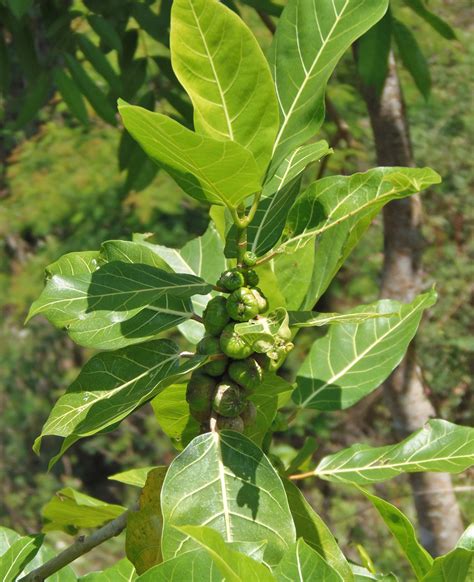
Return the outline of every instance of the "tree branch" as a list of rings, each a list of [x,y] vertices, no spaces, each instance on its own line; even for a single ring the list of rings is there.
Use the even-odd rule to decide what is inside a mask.
[[[60,570],[81,556],[87,553],[97,546],[110,539],[120,534],[126,528],[128,514],[133,510],[127,510],[117,518],[97,530],[89,536],[81,536],[70,546],[62,552],[25,576],[21,578],[19,582],[42,582],[47,578]]]

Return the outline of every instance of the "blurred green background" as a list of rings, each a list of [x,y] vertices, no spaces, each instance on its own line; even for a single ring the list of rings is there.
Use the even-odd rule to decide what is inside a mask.
[[[2,419],[0,431],[1,523],[23,533],[41,529],[41,508],[59,488],[71,485],[91,495],[115,503],[128,504],[137,496],[134,490],[107,480],[107,476],[125,469],[169,462],[174,454],[168,439],[161,433],[149,404],[122,423],[116,431],[79,442],[47,473],[49,453],[47,442],[39,458],[30,449],[51,407],[92,353],[73,345],[66,336],[38,317],[25,328],[23,322],[29,305],[42,290],[44,267],[65,252],[98,248],[103,239],[128,238],[135,232],[151,232],[158,243],[178,247],[205,230],[209,211],[186,196],[161,172],[144,188],[129,183],[118,167],[117,153],[121,132],[91,113],[91,123],[86,128],[74,120],[62,104],[41,114],[39,127],[29,134],[19,132],[7,166],[8,194],[0,199],[0,376]],[[405,71],[401,71],[417,166],[430,165],[442,175],[444,183],[423,195],[424,270],[426,287],[436,284],[440,299],[422,325],[417,341],[427,389],[440,417],[462,424],[472,424],[472,374],[474,370],[473,300],[474,278],[474,227],[472,157],[474,122],[472,74],[474,43],[468,41],[473,24],[471,2],[432,0],[429,7],[454,25],[459,40],[448,42],[408,11],[405,18],[422,42],[434,82],[430,99],[424,100]],[[355,407],[340,413],[307,413],[292,430],[276,434],[274,450],[285,457],[302,443],[304,435],[315,435],[320,443],[318,457],[358,441],[382,444],[393,441],[389,417],[379,391]],[[306,492],[319,513],[327,520],[350,557],[356,557],[355,543],[362,543],[381,569],[401,571],[397,547],[366,502],[345,489],[320,482],[305,484]],[[329,87],[329,96],[349,126],[353,138],[350,148],[342,141],[324,169],[326,174],[353,173],[375,165],[375,153],[366,110],[355,85],[355,70],[349,54],[338,67]],[[324,310],[338,310],[377,299],[383,254],[381,222],[379,218],[324,297]],[[379,490],[414,518],[409,488],[403,478],[379,486]],[[466,520],[472,519],[472,480],[469,475],[455,476],[456,491]],[[114,539],[109,551],[87,557],[87,570],[110,562],[122,549],[121,543]],[[265,48],[270,44],[270,35],[251,8],[241,10]],[[290,376],[301,360],[313,335],[303,333],[284,373]],[[322,136],[331,139],[337,129],[327,121]],[[60,534],[52,539],[59,545],[67,538]],[[155,44],[148,42],[147,50],[153,52]]]

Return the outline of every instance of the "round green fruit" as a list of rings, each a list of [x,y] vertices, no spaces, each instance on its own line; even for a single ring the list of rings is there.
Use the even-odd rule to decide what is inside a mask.
[[[225,327],[220,337],[220,345],[222,350],[229,358],[237,360],[248,358],[253,353],[252,349],[235,330],[235,324],[231,323]]]
[[[214,377],[218,377],[222,376],[225,372],[227,368],[228,362],[228,358],[223,355],[218,359],[212,360],[203,366],[202,369],[207,375]]]
[[[263,377],[263,370],[260,364],[253,358],[248,358],[248,359],[232,362],[228,369],[228,373],[231,379],[241,386],[246,390],[250,392],[256,389],[261,384]]]
[[[218,385],[213,401],[213,408],[219,415],[232,418],[238,416],[244,409],[246,405],[246,401],[245,394],[241,387],[234,383],[229,381],[230,382],[223,382]]]
[[[249,287],[254,287],[258,286],[259,282],[259,277],[255,270],[251,269],[249,269],[245,271],[245,279],[246,285],[251,286]]]
[[[201,424],[204,424],[208,422],[210,418],[210,411],[206,410],[207,411],[199,411],[191,409],[190,408],[190,413],[193,418],[198,422]]]
[[[244,428],[244,423],[242,419],[238,416],[233,418],[218,416],[217,419],[217,428],[220,430],[232,430],[243,434]]]
[[[247,402],[247,404],[240,416],[244,423],[244,426],[247,427],[252,425],[256,422],[257,414],[257,410],[253,402]]]
[[[258,304],[259,312],[261,314],[267,311],[269,306],[267,298],[265,296],[261,290],[262,289],[256,288],[252,288],[251,291],[256,299]]]
[[[257,255],[254,253],[250,251],[246,251],[244,254],[243,259],[243,264],[248,267],[252,267],[256,264],[257,260]]]
[[[240,270],[236,269],[232,269],[223,272],[218,281],[217,286],[231,292],[241,287],[245,284],[245,279],[243,274]]]
[[[217,296],[211,299],[207,305],[203,315],[203,322],[207,333],[213,336],[218,336],[230,320],[230,318],[227,312],[226,303],[227,299],[223,296]]]
[[[251,289],[246,287],[242,287],[232,292],[232,293],[227,300],[227,311],[230,317],[236,321],[242,322],[250,320],[259,314],[259,304]]]
[[[220,347],[220,343],[219,338],[211,336],[204,336],[197,345],[196,350],[198,354],[205,355],[214,355],[222,353],[222,351]]]
[[[191,410],[198,412],[210,412],[212,399],[215,391],[216,385],[215,381],[207,375],[200,372],[195,372],[192,375],[188,383],[186,394],[186,399]]]

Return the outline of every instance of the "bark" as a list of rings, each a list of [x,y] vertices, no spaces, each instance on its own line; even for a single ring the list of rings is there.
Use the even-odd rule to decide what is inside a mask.
[[[421,288],[420,260],[423,243],[420,227],[421,215],[421,205],[419,197],[410,197],[390,202],[383,210],[384,236],[384,263],[380,296],[393,298],[405,302],[411,301]],[[422,473],[410,475],[410,482],[413,492],[422,543],[435,557],[452,549],[464,529],[461,516],[449,474]],[[413,155],[403,96],[393,54],[391,54],[387,79],[382,94],[378,97],[368,88],[361,88],[367,106],[374,136],[378,164],[382,166],[414,166]],[[402,438],[423,426],[425,422],[435,415],[435,411],[426,393],[420,368],[417,362],[415,342],[412,342],[403,361],[387,380],[384,386],[384,396],[392,416],[394,429],[398,437]]]

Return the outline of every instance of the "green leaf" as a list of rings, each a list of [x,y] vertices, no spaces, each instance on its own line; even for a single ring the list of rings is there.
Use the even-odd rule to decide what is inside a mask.
[[[126,532],[126,541],[125,545],[127,558],[133,563],[138,574],[141,574],[162,561],[161,550],[161,541],[162,523],[160,495],[167,467],[158,467],[148,473],[146,483],[140,495],[139,510],[128,514]]]
[[[189,406],[186,400],[186,392],[187,384],[173,384],[165,389],[156,397],[151,402],[155,415],[164,433],[170,438],[177,449],[182,450],[194,438],[200,433],[200,423],[190,415]]]
[[[67,487],[58,491],[55,495],[42,509],[42,515],[44,519],[43,532],[56,531],[64,531],[67,533],[75,532],[81,528],[92,528],[99,527],[116,518],[124,512],[125,508],[121,506],[108,503]]]
[[[387,202],[411,195],[441,181],[439,174],[428,168],[376,168],[364,173],[359,173],[348,176],[332,176],[319,180],[310,186],[298,199],[292,208],[288,217],[285,234],[279,250],[290,253],[319,236],[319,246],[330,240],[336,245],[340,260],[333,268],[331,276],[335,274],[343,261],[354,247],[375,216]],[[325,278],[328,278],[326,266],[324,273]]]
[[[322,313],[307,311],[288,311],[290,327],[302,328],[313,327],[318,327],[327,325],[350,324],[360,324],[372,319],[383,318],[399,315],[396,313],[386,313],[383,311],[372,310],[370,309],[364,310],[359,307],[358,310],[353,311],[342,314],[338,313]]]
[[[278,582],[285,582],[289,580],[293,582],[311,582],[317,580],[322,580],[329,582],[344,582],[344,580],[316,551],[306,544],[303,539],[299,539],[291,548],[289,548],[274,571],[275,577]]]
[[[46,279],[48,279],[55,275],[73,276],[86,273],[92,273],[98,269],[99,265],[98,259],[99,255],[99,251],[83,251],[64,254],[56,261],[47,266],[45,270],[46,275]]]
[[[33,0],[6,0],[9,8],[15,17],[19,20],[29,11],[33,4]]]
[[[366,87],[374,89],[376,95],[380,95],[384,86],[388,71],[388,64],[390,51],[392,42],[392,17],[389,9],[384,17],[364,34],[357,42],[357,67],[358,73],[362,82]]]
[[[416,39],[411,30],[398,20],[393,19],[393,31],[395,40],[397,44],[400,57],[403,64],[412,77],[418,89],[425,99],[429,98],[431,87],[431,77],[428,63]]]
[[[271,565],[277,563],[285,551],[295,539],[294,528],[282,483],[275,470],[260,449],[244,436],[231,431],[224,431],[220,433],[209,433],[196,437],[172,463],[166,476],[162,492],[163,528],[163,558],[169,559],[196,546],[190,537],[175,528],[184,525],[208,525],[224,536],[225,541],[256,542],[267,541],[263,559]]]
[[[174,298],[171,294],[166,294],[144,308],[138,308],[134,310],[120,312],[112,311],[97,311],[90,316],[73,322],[67,329],[68,334],[74,342],[82,346],[105,350],[113,350],[155,339],[163,332],[177,326],[190,319],[194,313],[191,301],[187,299]]]
[[[38,112],[45,104],[50,94],[50,89],[51,85],[49,73],[44,72],[39,75],[29,87],[21,106],[15,122],[15,128],[18,129],[22,128],[32,121],[37,116]]]
[[[21,538],[20,534],[11,529],[4,526],[0,526],[0,556],[3,556],[8,549],[12,546],[12,544]]]
[[[117,95],[121,94],[121,85],[119,77],[102,51],[86,36],[80,33],[77,37],[78,44],[80,49],[86,58],[94,68],[103,78],[108,84],[113,93]]]
[[[32,535],[23,537],[13,542],[3,555],[0,558],[0,580],[3,582],[12,582],[16,580],[23,570],[26,565],[33,559],[38,552],[42,544],[44,537],[43,535]]]
[[[166,261],[162,259],[156,249],[156,245],[152,245],[144,239],[142,240],[125,241],[121,240],[112,240],[102,243],[101,247],[100,256],[101,260],[106,262],[121,261],[127,263],[140,263],[159,268],[166,271],[174,271],[169,266]]]
[[[115,109],[101,90],[97,86],[79,62],[71,55],[65,53],[64,57],[68,68],[71,74],[72,78],[98,115],[107,123],[112,125],[116,125]]]
[[[222,577],[214,562],[210,556],[205,550],[199,549],[195,549],[181,554],[152,568],[138,578],[138,582],[182,582],[188,579],[191,571],[195,580],[199,582],[222,582]]]
[[[171,35],[170,39],[172,64],[177,77],[189,95],[194,107],[194,125],[197,132],[219,140],[233,140],[252,153],[258,166],[260,176],[264,174],[271,157],[272,147],[278,128],[278,105],[269,66],[255,37],[238,15],[216,0],[174,0],[171,14]]]
[[[348,408],[380,386],[402,359],[409,344],[415,334],[424,311],[436,302],[436,294],[433,290],[417,297],[412,303],[404,304],[391,300],[382,300],[353,310],[352,314],[374,312],[390,316],[370,319],[361,323],[347,323],[331,327],[327,333],[315,341],[308,356],[298,372],[296,389],[293,395],[294,402],[301,408],[312,408],[322,410],[335,410]]]
[[[133,566],[127,559],[122,559],[113,566],[100,572],[93,572],[79,578],[78,577],[78,582],[131,582],[138,579]]]
[[[369,581],[388,582],[396,582],[399,580],[392,574],[374,574],[364,567],[353,564],[351,564],[351,568],[354,576],[354,582],[365,582]]]
[[[250,195],[260,190],[259,171],[252,155],[240,145],[231,141],[224,142],[200,135],[187,129],[174,120],[159,113],[155,113],[136,106],[131,106],[120,100],[119,111],[126,129],[134,137],[149,156],[169,173],[183,190],[191,196],[201,201],[235,208]]]
[[[423,579],[424,575],[430,570],[433,560],[427,551],[422,547],[417,538],[414,527],[405,515],[397,508],[393,505],[361,488],[359,489],[375,507],[396,540],[397,540],[402,551],[408,560],[418,580]]]
[[[34,449],[38,452],[42,438],[46,435],[56,435],[74,442],[83,437],[94,434],[121,421],[137,408],[155,396],[168,385],[176,381],[179,377],[202,364],[206,359],[198,356],[179,366],[179,346],[168,340],[156,340],[143,344],[129,347],[110,353],[101,353],[88,360],[77,378],[54,406],[40,436],[35,441]]]
[[[315,4],[312,0],[290,0],[281,15],[272,46],[271,62],[280,108],[280,128],[274,145],[272,166],[278,166],[286,155],[313,136],[322,125],[324,118],[324,101],[326,85],[339,59],[355,40],[373,26],[384,14],[388,5],[387,0],[337,0]]]
[[[427,9],[423,0],[404,0],[404,3],[408,6],[442,36],[449,40],[453,40],[457,38],[456,34],[452,27],[444,20],[434,13]]]
[[[71,77],[66,74],[62,69],[55,69],[53,73],[54,82],[63,99],[73,116],[77,118],[83,125],[88,125],[88,115],[85,103],[82,95],[78,87]]]
[[[56,552],[47,546],[43,545],[32,560],[31,560],[20,575],[23,576],[44,564],[56,556]],[[67,566],[47,578],[47,582],[77,582],[77,577],[70,566]]]
[[[195,294],[207,294],[212,287],[196,276],[171,273],[143,264],[132,264],[114,261],[91,273],[82,273],[74,276],[64,275],[53,275],[47,282],[42,294],[31,306],[27,321],[39,313],[44,314],[50,322],[59,327],[68,325],[86,317],[94,317],[96,312],[111,311],[135,314],[132,310],[146,307],[167,293],[171,293],[173,297],[186,299]]]
[[[143,488],[146,482],[146,479],[149,472],[157,467],[149,466],[151,467],[146,467],[128,470],[109,476],[108,479],[130,485],[138,487]]]
[[[319,273],[320,264],[314,266],[315,243],[304,246],[290,254],[278,254],[271,260],[270,265],[276,279],[278,288],[284,299],[287,309],[300,309],[304,303],[306,297],[310,291],[313,279],[313,270]],[[314,304],[306,307],[313,308]]]
[[[397,444],[380,447],[357,444],[322,459],[314,471],[315,476],[332,482],[346,482],[363,485],[387,480],[403,473],[421,472],[428,471],[457,473],[467,469],[474,463],[474,429],[453,424],[443,420],[430,420],[424,427]]]
[[[114,49],[120,54],[122,50],[122,43],[119,35],[109,20],[107,20],[96,14],[91,14],[86,18],[92,28],[105,44],[109,48]]]
[[[316,512],[311,507],[299,489],[292,483],[286,479],[283,481],[296,529],[297,538],[303,539],[309,546],[315,550],[332,569],[338,573],[344,582],[352,582],[353,576],[349,565],[337,542],[328,527]]]
[[[241,582],[244,580],[249,580],[257,582],[271,582],[275,579],[267,567],[246,555],[231,549],[225,542],[222,536],[216,530],[203,526],[181,526],[179,530],[194,540],[207,551],[218,569],[228,582]]]
[[[457,581],[462,582],[470,580],[473,572],[471,568],[474,560],[474,526],[472,523],[466,530],[461,537],[453,550],[442,556],[435,558],[432,564],[431,568],[423,579],[423,582],[450,582]]]
[[[270,250],[280,237],[290,208],[298,196],[300,189],[300,182],[299,177],[308,165],[319,160],[332,152],[325,140],[298,148],[284,159],[276,171],[266,182],[263,188],[261,201],[258,206],[255,216],[247,230],[247,237],[250,250],[260,256]],[[228,242],[226,246],[226,257],[236,257],[236,248],[237,228],[233,226],[228,236]]]

